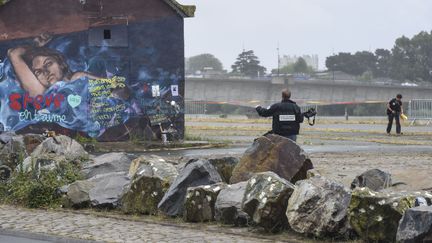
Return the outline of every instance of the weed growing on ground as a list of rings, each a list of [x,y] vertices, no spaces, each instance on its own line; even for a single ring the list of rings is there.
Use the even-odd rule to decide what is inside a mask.
[[[91,138],[82,136],[79,134],[78,133],[74,139],[79,143],[82,144],[96,144],[97,142],[98,141],[94,138]]]
[[[60,207],[61,195],[58,191],[59,188],[82,178],[79,171],[79,167],[73,163],[61,162],[57,164],[55,169],[49,170],[38,170],[34,168],[29,171],[19,170],[15,171],[10,179],[6,181],[0,182],[0,202],[34,208]]]

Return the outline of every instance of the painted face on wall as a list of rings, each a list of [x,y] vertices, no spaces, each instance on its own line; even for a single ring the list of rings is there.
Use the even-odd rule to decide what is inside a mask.
[[[32,70],[36,77],[40,82],[41,84],[47,88],[51,86],[55,83],[62,80],[64,76],[62,69],[61,69],[59,64],[55,58],[48,56],[36,56],[32,61]]]

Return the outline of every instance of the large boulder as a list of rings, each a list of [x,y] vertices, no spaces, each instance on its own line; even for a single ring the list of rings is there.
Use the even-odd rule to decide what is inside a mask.
[[[34,170],[38,173],[42,170],[48,171],[53,170],[59,168],[59,167],[69,163],[78,168],[80,168],[80,161],[78,160],[70,160],[63,155],[49,154],[41,154],[37,156],[30,156],[25,159],[22,164],[23,165],[19,167],[16,169],[22,171],[26,172]]]
[[[239,162],[239,158],[233,157],[221,157],[219,158],[209,158],[209,162],[214,166],[219,173],[224,183],[229,183],[233,171],[235,167]]]
[[[94,183],[94,187],[90,188],[89,195],[92,207],[105,208],[111,209],[113,208],[117,208],[119,205],[122,197],[126,188],[130,182],[130,178],[123,172],[116,172],[98,175],[88,180]]]
[[[95,186],[95,182],[94,181],[86,180],[81,180],[71,183],[73,184],[68,185],[66,192],[67,198],[69,202],[68,204],[72,207],[75,208],[82,208],[87,207],[91,205],[91,202],[89,194],[90,194],[90,190]]]
[[[281,177],[293,183],[299,180],[306,179],[306,175],[308,170],[313,168],[312,163],[308,156],[298,144],[291,140],[281,136],[270,134],[269,135],[263,136],[255,140],[251,147],[246,150],[239,163],[234,169],[230,181],[231,184],[247,180],[255,173],[259,172],[272,171]]]
[[[122,153],[111,153],[103,154],[94,158],[93,161],[85,166],[82,171],[86,179],[91,178],[95,176],[109,173],[120,172],[127,172],[131,164],[131,159],[126,153],[120,152]]]
[[[223,181],[214,166],[207,160],[201,159],[199,160],[193,160],[186,164],[184,168],[180,172],[158,205],[159,209],[166,214],[171,216],[180,215],[183,213],[183,205],[188,187],[192,187],[197,186],[214,184]]]
[[[179,161],[178,165],[176,166],[180,171],[184,166],[184,164],[201,159],[205,159],[209,161],[215,168],[218,172],[222,179],[224,183],[229,183],[233,171],[236,165],[239,163],[240,159],[237,157],[227,156],[223,157],[217,156],[203,156],[199,157],[182,157]]]
[[[411,243],[422,242],[432,242],[432,206],[419,206],[421,207],[416,207],[406,210],[399,224],[396,237],[397,242]]]
[[[194,187],[189,187],[187,190],[186,198],[184,203],[183,216],[184,221],[189,222],[201,222],[212,221],[214,220],[215,212],[214,206],[218,195],[221,189],[227,186],[223,183],[216,183],[218,184],[200,186]]]
[[[357,188],[353,190],[349,210],[349,220],[352,227],[360,237],[367,241],[374,241],[395,242],[399,222],[406,210],[415,206],[416,198],[419,197],[423,197],[430,203],[432,195],[426,192],[375,192],[366,187],[361,188]]]
[[[1,132],[0,135],[0,144],[8,144],[13,140],[16,135],[14,132]]]
[[[219,222],[226,224],[234,225],[239,226],[243,226],[248,224],[250,219],[249,215],[244,212],[241,207],[244,194],[247,186],[247,182],[240,182],[232,185],[228,185],[220,191],[216,200],[215,205],[215,219]]]
[[[0,165],[6,166],[11,170],[15,170],[18,164],[20,164],[28,155],[27,151],[26,151],[24,142],[23,137],[12,132],[5,132],[0,134]]]
[[[178,174],[178,173],[174,166],[158,156],[142,156],[132,161],[129,171],[129,177],[133,178],[132,182],[127,188],[122,198],[122,210],[127,213],[156,214],[158,211],[158,204],[169,187]]]
[[[61,155],[65,156],[69,160],[87,160],[89,156],[82,146],[78,142],[71,138],[63,135],[57,135],[59,136],[51,137],[46,139],[39,145],[35,148],[31,154],[34,157],[38,157],[44,154],[50,154]]]
[[[128,176],[132,178],[138,175],[146,174],[148,176],[157,176],[166,179],[170,183],[174,181],[178,174],[177,170],[174,165],[167,161],[163,158],[159,156],[155,155],[143,155],[133,160],[130,164]]]
[[[314,176],[307,180],[301,180],[296,183],[296,188],[289,199],[286,213],[289,224],[294,231],[305,234],[312,235],[319,237],[337,237],[346,234],[349,227],[347,214],[351,196],[350,190],[341,184],[327,179],[320,176]]]
[[[280,177],[276,174],[272,172],[261,172],[263,173],[258,173],[251,177],[248,181],[242,203],[242,210],[248,214],[256,224],[261,226],[268,231],[275,232],[283,229],[287,227],[287,219],[285,215],[289,198],[293,192],[295,187],[292,183]]]
[[[41,144],[45,138],[41,135],[35,134],[31,134],[17,135],[12,132],[4,132],[0,134],[0,165],[2,169],[2,179],[8,179],[11,175],[11,171],[17,169],[18,165],[23,162],[26,157],[27,157],[33,152],[34,148]]]
[[[357,187],[367,187],[372,190],[375,191],[379,191],[386,188],[391,187],[392,183],[391,174],[378,169],[372,169],[363,173],[355,178],[351,184],[351,189],[353,189]]]
[[[34,150],[36,148],[46,139],[46,137],[40,134],[23,134],[22,136],[24,145],[26,150],[27,154],[31,154]]]

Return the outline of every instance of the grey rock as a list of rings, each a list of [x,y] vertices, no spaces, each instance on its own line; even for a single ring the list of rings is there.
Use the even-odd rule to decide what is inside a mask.
[[[225,183],[229,183],[233,171],[235,167],[239,162],[240,159],[236,157],[228,156],[224,157],[210,156],[212,157],[205,156],[201,156],[203,157],[197,157],[193,158],[187,157],[185,158],[181,158],[177,167],[180,167],[177,169],[181,170],[184,166],[185,162],[188,163],[192,161],[196,161],[200,159],[205,159],[209,161],[216,169]]]
[[[203,185],[208,185],[220,182],[222,182],[222,180],[216,169],[211,165],[209,161],[201,159],[202,160],[192,161],[186,164],[174,181],[158,205],[159,209],[166,214],[171,216],[180,215],[183,213],[183,205],[188,187],[191,187]]]
[[[23,162],[21,166],[16,169],[19,171],[22,169],[25,172],[27,172],[35,170],[38,174],[43,170],[48,171],[53,170],[59,168],[61,168],[62,165],[71,163],[75,166],[79,167],[80,165],[80,161],[76,161],[67,159],[64,155],[48,154],[41,154],[36,157],[32,156],[27,157]]]
[[[217,197],[221,189],[227,185],[224,183],[219,183],[215,184],[193,187],[188,187],[186,197],[183,208],[183,217],[184,221],[189,222],[201,222],[212,221],[214,220],[215,210],[214,208]]]
[[[393,185],[392,184],[391,174],[388,173],[378,169],[373,169],[365,172],[355,178],[351,184],[351,189],[353,189],[357,187],[367,187],[375,191],[379,191],[383,189],[385,189]]]
[[[59,136],[51,137],[46,139],[38,146],[34,150],[30,155],[34,157],[38,157],[44,154],[50,154],[61,155],[65,156],[69,160],[84,160],[88,159],[88,153],[84,149],[78,142],[71,138],[63,135],[57,135]]]
[[[307,171],[313,168],[312,163],[308,156],[298,144],[291,140],[281,136],[270,134],[257,138],[254,142],[245,152],[237,166],[234,168],[230,182],[232,184],[242,181],[248,180],[254,173],[272,171],[282,178],[294,183],[299,180],[306,179],[306,175]]]
[[[170,163],[162,157],[154,155],[143,155],[133,160],[130,165],[128,174],[130,178],[134,178],[136,176],[142,176],[142,175],[159,177],[171,183],[172,183],[178,174],[177,170],[174,165]]]
[[[246,190],[247,182],[241,182],[236,184],[228,185],[220,191],[216,200],[215,205],[215,217],[216,221],[226,224],[234,225],[239,226],[244,226],[249,224],[250,219],[249,215],[244,212],[241,207],[244,194]]]
[[[90,190],[95,186],[95,182],[86,180],[79,180],[81,181],[76,181],[69,185],[66,193],[72,207],[76,208],[80,208],[87,207],[91,205],[90,195]]]
[[[295,187],[292,183],[280,177],[276,174],[272,172],[263,172],[256,174],[249,179],[247,185],[242,203],[242,210],[248,214],[256,224],[261,226],[268,231],[273,232],[279,231],[287,227],[287,219],[285,215],[289,198],[293,192]]]
[[[301,180],[296,183],[296,188],[289,199],[286,213],[289,224],[295,232],[311,235],[318,237],[337,237],[345,235],[349,227],[348,218],[347,214],[351,196],[350,190],[339,183],[327,179],[320,176],[315,176],[307,180]]]
[[[209,162],[214,166],[219,173],[224,183],[229,183],[233,171],[235,167],[239,162],[239,158],[233,157],[220,157],[218,158],[209,158]]]
[[[122,172],[126,173],[128,171],[131,164],[131,160],[129,156],[125,153],[107,153],[94,158],[92,163],[87,164],[82,171],[86,179],[88,179],[98,175],[116,172]]]
[[[430,242],[432,239],[432,206],[419,206],[421,207],[416,207],[406,210],[399,224],[396,237],[397,242],[409,243],[424,242]]]
[[[89,194],[90,199],[92,207],[104,208],[108,208],[110,209],[119,207],[119,204],[124,192],[130,181],[129,177],[124,173],[109,173],[94,177],[89,181],[95,182],[94,187],[90,189]]]
[[[161,157],[152,155],[153,156],[142,156],[132,161],[129,171],[129,177],[133,178],[132,182],[127,188],[122,198],[122,210],[127,213],[157,214],[158,210],[158,204],[168,189],[172,182],[177,177],[178,173],[174,166]]]
[[[2,142],[0,142],[0,165],[8,166],[11,170],[15,170],[18,165],[28,156],[23,138],[24,137],[20,135],[16,135],[13,133],[8,132],[0,134],[2,137]]]
[[[46,139],[46,137],[40,134],[23,134],[22,136],[25,147],[27,154],[31,154],[34,150],[38,146]]]
[[[379,192],[373,191],[366,187],[361,188],[357,188],[353,190],[349,209],[349,217],[350,225],[361,238],[366,241],[372,241],[395,242],[399,222],[406,210],[415,206],[416,198],[420,196],[425,198],[430,204],[432,195],[426,192]]]
[[[11,142],[14,136],[15,136],[17,135],[13,132],[1,132],[0,135],[0,143],[5,144],[7,144]]]

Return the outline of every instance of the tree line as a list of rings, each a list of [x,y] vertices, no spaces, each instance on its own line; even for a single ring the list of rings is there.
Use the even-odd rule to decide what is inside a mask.
[[[428,33],[423,31],[410,38],[403,36],[397,39],[391,50],[383,49],[376,49],[375,52],[364,51],[360,51],[353,54],[341,52],[336,55],[327,57],[326,62],[326,66],[329,71],[341,71],[355,76],[370,74],[374,78],[389,78],[401,81],[421,81],[432,82],[432,32]]]
[[[365,79],[380,78],[388,78],[401,81],[428,82],[432,82],[432,32],[423,31],[410,38],[403,36],[395,40],[393,48],[389,50],[385,49],[377,49],[373,52],[367,51],[360,51],[353,53],[340,52],[338,54],[327,57],[325,63],[328,71],[341,71],[351,75],[365,77]],[[243,50],[238,56],[235,62],[231,66],[232,70],[230,74],[238,76],[258,77],[266,74],[266,68],[260,65],[259,58],[255,55],[253,50]],[[194,74],[198,71],[203,71],[207,68],[216,71],[224,71],[222,64],[218,59],[211,54],[202,54],[186,59],[186,74]],[[278,69],[272,69],[271,73],[275,74],[310,73],[315,71],[308,65],[303,58],[300,58],[294,63],[289,64]]]

